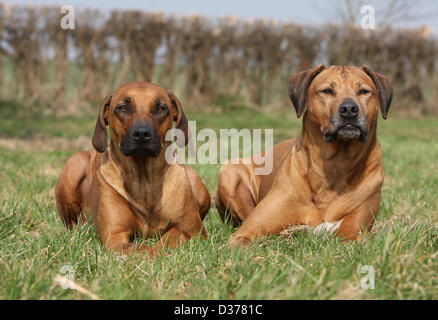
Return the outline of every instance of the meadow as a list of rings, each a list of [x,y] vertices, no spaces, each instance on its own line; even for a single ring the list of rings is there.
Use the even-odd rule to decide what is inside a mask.
[[[124,257],[104,249],[94,228],[89,224],[80,225],[67,231],[57,214],[54,193],[54,186],[67,158],[77,150],[90,148],[97,105],[88,113],[80,117],[56,117],[44,114],[44,110],[29,111],[12,102],[0,102],[0,299],[90,299],[90,293],[101,299],[438,299],[438,119],[430,117],[411,119],[390,115],[388,120],[379,120],[378,136],[382,145],[385,176],[380,211],[370,239],[362,243],[344,242],[328,235],[317,235],[305,228],[257,241],[243,249],[224,246],[234,227],[222,223],[213,204],[204,222],[208,233],[207,241],[195,238],[174,249],[169,249],[167,255],[153,259],[140,254]],[[245,108],[228,108],[225,101],[214,115],[198,111],[187,112],[188,119],[197,121],[197,128],[273,128],[275,142],[298,135],[301,125],[292,108],[277,112],[265,113]],[[219,165],[193,165],[211,193],[214,189]],[[74,271],[74,282],[87,289],[85,294],[73,289],[65,289],[54,281],[56,276],[63,273],[65,266]],[[374,289],[361,289],[362,266],[373,266],[375,274]],[[153,242],[138,237],[135,241]]]

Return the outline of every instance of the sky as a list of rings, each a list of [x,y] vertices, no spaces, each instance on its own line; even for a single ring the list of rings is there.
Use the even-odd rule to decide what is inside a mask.
[[[76,8],[93,8],[105,11],[112,9],[135,9],[147,11],[161,11],[168,14],[172,13],[179,14],[199,14],[211,17],[218,17],[222,15],[232,15],[243,18],[266,18],[284,22],[289,21],[305,24],[322,24],[328,22],[340,22],[335,10],[337,0],[222,0],[218,1],[204,0],[110,0],[103,1],[77,0],[0,0],[5,3],[10,4],[57,5],[71,4]],[[438,32],[438,0],[415,0],[417,4],[414,9],[422,18],[412,19],[405,19],[397,22],[396,26],[407,27],[414,27],[422,25],[433,27],[435,36]],[[381,4],[392,0],[379,0]],[[363,3],[376,3],[376,1],[370,0]],[[378,14],[378,8],[376,8],[376,17]]]

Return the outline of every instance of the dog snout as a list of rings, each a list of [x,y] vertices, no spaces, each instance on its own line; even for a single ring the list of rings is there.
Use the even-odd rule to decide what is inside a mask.
[[[147,125],[137,125],[135,126],[134,126],[131,132],[131,133],[133,140],[140,142],[144,141],[145,142],[151,139],[153,132],[153,130],[151,126]]]
[[[357,118],[357,117],[359,113],[359,106],[352,100],[348,99],[343,102],[340,106],[338,111],[340,115],[342,118],[351,120]]]

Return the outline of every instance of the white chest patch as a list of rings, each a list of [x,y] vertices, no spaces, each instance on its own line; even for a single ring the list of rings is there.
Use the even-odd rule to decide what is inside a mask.
[[[314,229],[314,233],[318,234],[316,233],[328,232],[331,234],[332,234],[338,230],[343,220],[344,219],[340,219],[340,220],[332,222],[329,222],[325,221],[325,222],[320,224]]]

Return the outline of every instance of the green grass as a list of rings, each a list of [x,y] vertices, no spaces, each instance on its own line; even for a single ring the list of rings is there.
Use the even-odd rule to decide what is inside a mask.
[[[75,150],[68,150],[68,142],[78,136],[91,136],[95,120],[94,116],[82,118],[54,118],[10,112],[7,106],[0,107],[0,138],[27,138],[28,148],[0,147],[0,299],[89,299],[87,295],[55,284],[54,279],[64,265],[71,265],[75,274],[74,281],[102,299],[374,299],[438,299],[438,139],[438,119],[428,118],[413,120],[391,117],[388,121],[379,121],[379,137],[382,145],[385,176],[380,213],[373,231],[374,237],[363,243],[345,243],[327,235],[319,236],[305,230],[298,231],[287,237],[271,237],[254,243],[244,249],[223,246],[234,229],[221,223],[215,208],[211,208],[205,222],[208,234],[208,240],[193,239],[176,249],[169,250],[168,255],[152,260],[140,254],[126,257],[120,257],[104,249],[93,227],[87,224],[79,226],[70,231],[65,229],[57,214],[54,195],[54,186],[65,161]],[[188,119],[197,121],[198,128],[274,128],[275,142],[297,134],[301,123],[295,118],[293,110],[267,115],[244,109],[224,110],[219,114],[188,113]],[[61,151],[35,150],[32,141],[41,135],[65,138],[67,147]],[[197,165],[193,168],[198,172],[210,191],[214,191],[219,165]],[[370,265],[375,269],[375,290],[360,289],[361,266]]]

